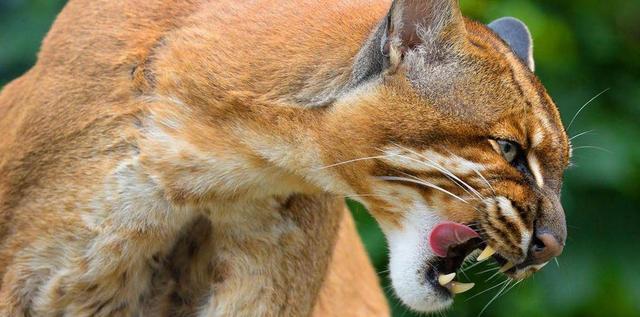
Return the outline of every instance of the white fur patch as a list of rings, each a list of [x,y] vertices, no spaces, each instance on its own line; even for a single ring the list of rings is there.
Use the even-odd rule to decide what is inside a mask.
[[[544,133],[540,128],[536,128],[534,133],[533,134],[531,143],[531,147],[535,148],[536,147],[540,145],[543,142],[544,138]]]
[[[511,219],[517,222],[519,222],[520,218],[519,217],[516,213],[512,205],[511,201],[504,197],[500,196],[501,197],[496,197],[496,201],[497,201],[500,207],[501,214],[506,217]]]
[[[406,151],[402,149],[393,147],[384,151],[383,160],[392,166],[405,169],[422,172],[437,171],[437,167],[414,153]]]
[[[549,132],[554,130],[552,125],[547,115],[547,114],[542,111],[537,110],[539,111],[534,110],[533,112],[536,118],[539,122],[538,128],[536,132],[536,133],[540,133],[543,134],[542,139],[544,139],[544,137],[549,137],[554,143],[557,139],[557,135],[555,133]]]
[[[544,185],[544,179],[541,172],[541,167],[539,161],[534,153],[529,153],[527,156],[529,166],[534,177],[536,181],[537,186],[541,189]]]
[[[421,202],[416,202],[412,208],[407,212],[400,229],[383,228],[388,241],[390,252],[390,276],[395,292],[402,302],[413,309],[420,311],[437,311],[448,307],[452,302],[451,298],[443,297],[439,295],[430,283],[425,280],[424,270],[429,260],[435,257],[428,244],[428,236],[430,232],[441,219],[435,212]]]
[[[430,150],[426,150],[421,153],[421,156],[440,167],[453,174],[460,175],[469,174],[473,173],[477,171],[481,171],[485,170],[485,166],[481,164],[471,161],[457,155],[453,154],[446,155]]]
[[[457,155],[451,153],[447,155],[431,150],[425,150],[420,152],[406,148],[396,147],[390,147],[383,152],[388,156],[384,160],[393,166],[399,167],[421,172],[440,171],[449,175],[461,175],[478,172],[485,170],[485,165],[471,161]]]

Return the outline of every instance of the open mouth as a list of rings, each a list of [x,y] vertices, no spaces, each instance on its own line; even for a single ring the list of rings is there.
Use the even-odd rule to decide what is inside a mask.
[[[441,293],[448,296],[452,296],[459,293],[465,292],[473,288],[474,283],[463,283],[455,280],[457,270],[461,267],[466,258],[474,251],[479,249],[483,250],[477,258],[478,261],[483,261],[491,257],[501,266],[499,272],[511,275],[517,268],[510,262],[495,252],[491,247],[487,245],[476,231],[469,226],[453,222],[440,222],[431,232],[429,238],[429,243],[432,250],[438,257],[431,262],[426,272],[426,280],[430,283]]]

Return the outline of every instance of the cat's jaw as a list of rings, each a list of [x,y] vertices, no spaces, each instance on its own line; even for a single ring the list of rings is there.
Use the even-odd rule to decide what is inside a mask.
[[[442,218],[438,216],[436,212],[422,203],[417,202],[412,210],[408,212],[402,223],[402,229],[395,229],[389,228],[385,230],[390,252],[389,269],[391,281],[396,294],[404,304],[417,311],[426,312],[439,311],[447,308],[454,302],[451,295],[440,290],[427,279],[426,271],[430,262],[437,257],[428,247],[428,234]]]

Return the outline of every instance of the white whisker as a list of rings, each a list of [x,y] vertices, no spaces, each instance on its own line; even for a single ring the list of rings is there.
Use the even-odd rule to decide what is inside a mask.
[[[470,191],[463,187],[454,180],[446,171],[442,169],[438,166],[419,160],[411,157],[399,154],[396,154],[399,156],[406,159],[422,164],[429,167],[434,168],[441,172],[442,173],[450,180],[459,187],[463,189],[467,194],[472,195]]]
[[[497,195],[494,188],[492,186],[488,181],[481,173],[479,170],[472,165],[468,166],[477,174],[492,191],[494,195]],[[452,155],[456,155],[450,151],[447,151]]]
[[[496,272],[484,281],[487,282],[491,280],[500,274],[501,273],[499,270]]]
[[[494,267],[481,271],[475,274],[479,274],[478,275],[486,273],[495,271],[499,269],[499,267],[498,266]]]
[[[485,262],[476,261],[476,262],[466,267],[463,268],[466,270],[467,270],[471,269],[476,266],[481,264]],[[476,232],[480,233],[477,229]]]
[[[383,155],[366,157],[354,159],[349,160],[336,163],[321,167],[317,168],[317,170],[320,170],[337,166],[355,162],[373,159],[384,158],[392,157],[396,155],[394,154],[386,154],[388,155]]]
[[[414,179],[402,177],[392,176],[379,176],[378,178],[383,180],[398,181],[404,181],[413,183],[421,185],[438,190],[447,194],[465,203],[469,204],[469,202],[462,198],[438,186],[419,179]]]
[[[467,280],[470,280],[469,276],[468,276],[463,268],[460,268],[459,270],[462,274]]]
[[[573,150],[582,149],[593,149],[603,151],[609,153],[609,154],[613,154],[613,152],[607,149],[601,147],[595,146],[577,146],[579,147],[574,147]]]
[[[490,304],[494,302],[509,285],[511,281],[512,280],[508,280],[509,282],[505,284],[495,296],[487,303],[478,315],[478,317],[480,317],[486,310],[490,305]]]
[[[395,198],[394,197],[389,195],[383,194],[355,194],[351,195],[346,195],[346,198],[361,197],[383,197],[391,199]],[[337,194],[336,196],[338,196]]]
[[[590,130],[584,131],[573,136],[569,138],[569,141],[571,141],[583,135],[585,135],[589,133],[594,132],[593,128],[592,130]]]
[[[485,177],[476,169],[473,166],[472,168],[477,175],[485,182],[492,191],[495,197],[497,194],[495,190]]]
[[[437,186],[437,185],[431,183],[425,180],[410,174],[400,171],[400,172],[408,177],[409,177],[418,181],[427,183]],[[476,211],[481,212],[477,207],[465,200],[466,203],[476,210]],[[468,190],[467,193],[469,193]],[[462,199],[461,196],[460,199]]]
[[[509,282],[509,279],[505,279],[505,280],[491,287],[473,295],[465,300],[465,302],[470,300],[492,290],[496,288],[504,285],[504,284]]]
[[[515,287],[523,280],[521,280],[514,283],[514,284],[505,291],[504,292],[501,296],[504,296]]]
[[[421,162],[428,166],[434,167],[444,174],[449,176],[453,178],[464,185],[476,195],[481,199],[485,198],[474,188],[462,180],[450,171],[441,165],[427,157],[411,149],[402,146],[397,144],[395,145],[416,155],[428,161],[432,164],[430,165],[420,160],[415,161]],[[399,156],[406,158],[415,160],[412,158],[399,154]]]
[[[584,104],[576,113],[568,125],[566,129],[568,131],[574,122],[577,117],[587,105],[588,105],[601,95],[603,94],[611,88],[606,88],[606,89],[599,93]]]

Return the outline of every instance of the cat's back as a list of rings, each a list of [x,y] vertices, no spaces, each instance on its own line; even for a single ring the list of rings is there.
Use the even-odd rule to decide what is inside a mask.
[[[215,88],[250,89],[259,94],[275,90],[281,93],[304,88],[305,82],[325,76],[328,80],[343,67],[350,67],[355,53],[389,7],[389,0],[369,0],[289,1],[267,0],[248,1],[156,0],[147,1],[71,0],[59,15],[42,44],[36,65],[18,80],[6,86],[0,94],[0,131],[11,130],[34,121],[65,122],[59,129],[72,128],[82,118],[108,115],[114,111],[128,111],[137,97],[159,91],[211,85]],[[194,69],[206,69],[207,76],[189,77]],[[170,84],[177,77],[181,78],[180,87]],[[320,59],[326,62],[318,68]],[[210,54],[213,47],[216,54]]]

